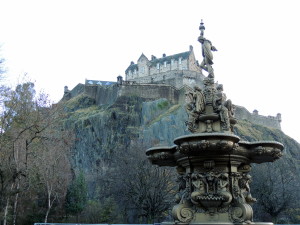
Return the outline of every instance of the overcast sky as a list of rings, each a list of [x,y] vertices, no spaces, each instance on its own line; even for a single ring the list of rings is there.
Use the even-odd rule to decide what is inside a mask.
[[[206,26],[205,35],[218,50],[214,55],[215,80],[223,84],[225,93],[234,103],[245,107],[251,112],[256,108],[262,116],[282,114],[282,131],[300,142],[300,105],[299,101],[300,51],[300,12],[300,1],[295,0],[249,1],[238,0],[234,1],[168,0],[94,0],[77,1],[73,0],[36,0],[8,1],[0,0],[0,30],[1,56],[6,59],[7,81],[12,84],[16,83],[17,79],[25,73],[36,82],[37,87],[48,93],[55,103],[62,97],[65,84],[71,89],[79,83],[83,83],[88,79],[116,81],[116,77],[124,74],[131,61],[135,62],[143,52],[150,59],[152,54],[160,58],[163,53],[170,55],[186,51],[193,45],[196,57],[201,63],[201,46],[197,39],[200,33],[199,25],[202,18]]]

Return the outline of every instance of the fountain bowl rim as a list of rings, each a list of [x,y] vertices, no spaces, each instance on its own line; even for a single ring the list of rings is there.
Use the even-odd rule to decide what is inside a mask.
[[[190,139],[192,140],[198,138],[211,138],[216,137],[227,138],[231,138],[235,139],[235,140],[237,144],[240,140],[240,137],[236,136],[238,135],[224,133],[218,132],[215,132],[211,133],[196,133],[182,136],[175,138],[173,142],[177,145],[181,143],[182,141]]]

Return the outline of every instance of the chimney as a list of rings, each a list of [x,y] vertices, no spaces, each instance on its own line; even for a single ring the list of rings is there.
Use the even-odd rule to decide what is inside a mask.
[[[163,57],[166,57],[166,55],[167,54],[163,53]]]
[[[151,59],[152,61],[156,59],[157,58],[153,55],[151,55]]]
[[[190,52],[191,51],[193,51],[193,46],[191,44],[189,47]]]
[[[135,62],[131,61],[130,65],[134,65],[134,63]]]

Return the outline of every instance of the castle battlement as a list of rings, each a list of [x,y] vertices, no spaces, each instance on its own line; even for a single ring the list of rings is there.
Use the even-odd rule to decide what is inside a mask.
[[[281,129],[281,124],[280,126],[281,120],[281,114],[279,113],[275,116],[267,116],[259,115],[257,110],[254,110],[253,113],[250,112],[245,108],[241,106],[236,106],[236,109],[235,114],[236,118],[241,119],[248,120],[249,122],[261,125],[268,127],[279,129]]]

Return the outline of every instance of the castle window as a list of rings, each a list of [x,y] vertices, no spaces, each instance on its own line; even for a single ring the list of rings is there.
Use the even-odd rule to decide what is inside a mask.
[[[174,59],[171,59],[171,64],[173,67],[174,63]]]
[[[144,74],[145,72],[145,67],[141,67],[141,73]]]
[[[182,58],[179,58],[179,64],[182,64]]]
[[[156,66],[157,68],[158,71],[160,68],[160,64],[158,62]]]
[[[136,76],[136,70],[135,68],[134,73]]]
[[[132,73],[133,72],[129,71],[129,75],[132,75]]]
[[[164,67],[167,67],[167,62],[165,60],[164,65]]]

